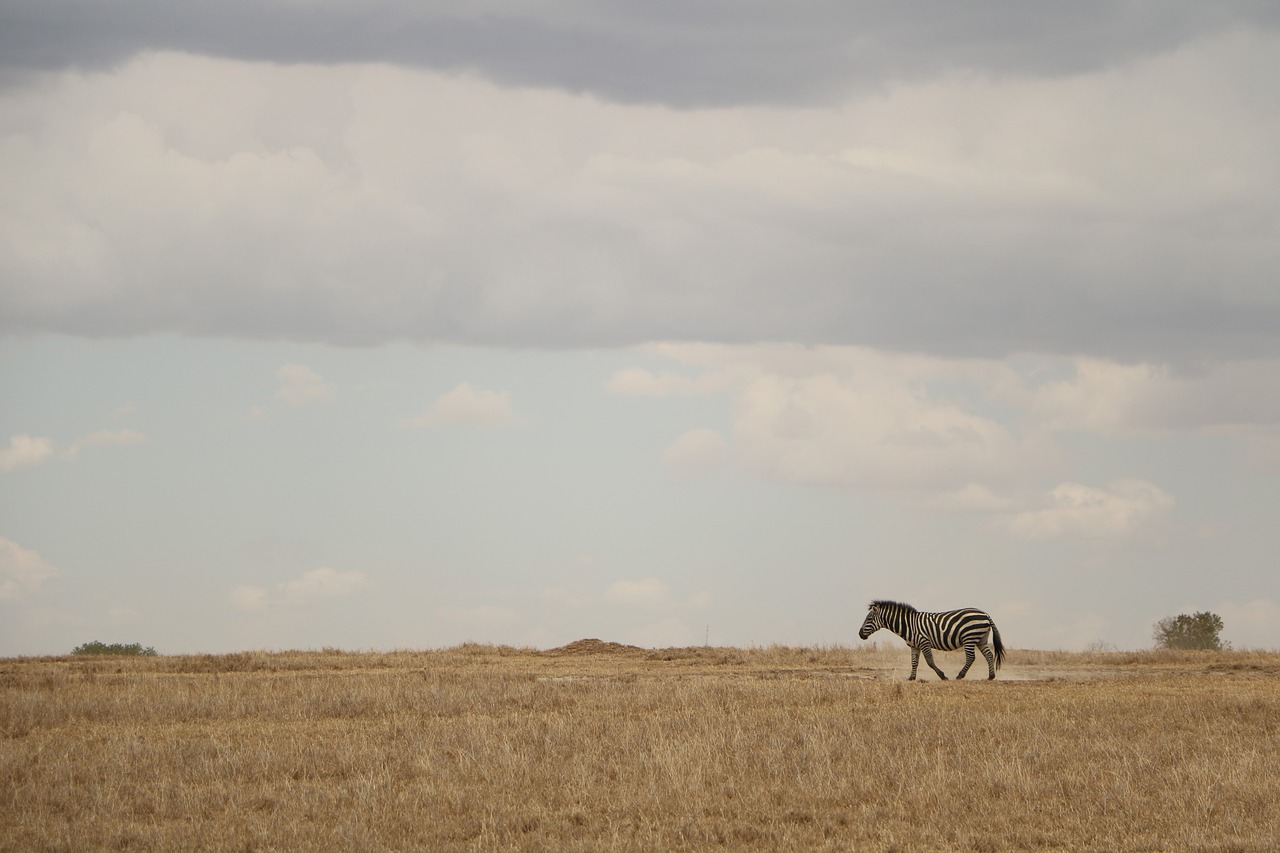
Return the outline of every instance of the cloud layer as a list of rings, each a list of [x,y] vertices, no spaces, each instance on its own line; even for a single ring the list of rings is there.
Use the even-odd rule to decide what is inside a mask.
[[[0,203],[0,331],[116,335],[155,332],[354,343],[406,340],[553,347],[619,346],[654,340],[842,342],[953,355],[1038,351],[1169,362],[1276,355],[1280,348],[1275,220],[1280,189],[1280,95],[1259,81],[1280,77],[1280,35],[1239,32],[1214,26],[1192,39],[1116,50],[1128,64],[1095,63],[1071,76],[981,76],[949,72],[895,77],[873,93],[847,93],[823,106],[750,102],[714,110],[621,104],[551,88],[506,87],[471,76],[381,65],[276,65],[150,52],[98,73],[50,75],[0,93],[6,193]]]
[[[1097,0],[1011,9],[999,2],[899,4],[825,0],[799,8],[720,2],[682,4],[675,15],[667,4],[544,2],[534,4],[495,0],[422,4],[406,0],[300,3],[283,0],[231,0],[207,7],[178,7],[161,0],[118,0],[108,6],[87,0],[50,4],[36,0],[6,0],[0,51],[10,69],[102,68],[117,65],[140,52],[170,50],[257,61],[324,64],[382,62],[427,69],[476,73],[503,84],[589,92],[605,100],[696,106],[827,100],[892,79],[929,77],[957,69],[1028,76],[1087,73],[1167,51],[1197,38],[1238,28],[1276,28],[1280,15],[1270,4],[1173,2],[1116,4]]]
[[[778,483],[846,489],[890,497],[927,510],[985,514],[997,530],[1022,540],[1119,539],[1146,529],[1176,506],[1175,494],[1121,466],[1097,483],[1080,482],[1069,474],[1072,464],[1063,444],[1068,436],[1085,435],[1100,440],[1153,436],[1232,436],[1264,449],[1280,437],[1280,361],[1229,362],[1187,374],[1145,363],[1129,364],[1088,359],[1027,359],[1014,366],[1004,361],[910,356],[857,347],[735,346],[664,344],[650,350],[677,363],[680,370],[657,373],[638,366],[618,371],[604,385],[612,393],[638,397],[679,399],[694,394],[726,396],[731,412],[727,431],[698,426],[680,435],[660,454],[663,465],[684,476],[705,476],[735,470]],[[1261,448],[1253,465],[1269,463]]]

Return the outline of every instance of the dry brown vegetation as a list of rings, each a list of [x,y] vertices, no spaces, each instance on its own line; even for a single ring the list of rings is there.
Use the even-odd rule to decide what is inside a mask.
[[[583,640],[550,652],[484,646],[402,653],[263,653],[186,657],[0,660],[0,848],[16,850],[154,849],[159,850],[703,850],[1275,850],[1280,831],[1280,653],[1110,653],[1012,652],[998,680],[905,683],[907,652],[897,649],[797,648],[647,650]],[[944,670],[955,673],[960,655],[940,655]]]

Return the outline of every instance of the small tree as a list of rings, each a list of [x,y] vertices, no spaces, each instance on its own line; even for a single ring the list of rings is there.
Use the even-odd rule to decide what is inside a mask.
[[[124,644],[117,643],[105,644],[99,641],[93,641],[75,647],[72,651],[72,655],[111,655],[134,656],[157,656],[156,650],[151,647],[143,647],[140,643]]]
[[[1230,644],[1222,641],[1219,636],[1224,626],[1223,620],[1216,614],[1209,612],[1198,612],[1190,616],[1185,614],[1165,618],[1154,624],[1153,636],[1158,648],[1175,649],[1190,649],[1219,651],[1230,648]]]

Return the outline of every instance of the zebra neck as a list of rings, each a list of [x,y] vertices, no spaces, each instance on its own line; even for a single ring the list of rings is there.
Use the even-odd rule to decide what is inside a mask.
[[[887,627],[905,640],[909,641],[914,632],[912,630],[913,625],[912,614],[904,610],[895,610],[885,614],[885,623]]]

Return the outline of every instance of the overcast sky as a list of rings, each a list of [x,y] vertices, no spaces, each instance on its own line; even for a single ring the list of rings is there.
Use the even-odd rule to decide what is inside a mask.
[[[1236,647],[1280,648],[1280,10],[1275,3],[436,3],[317,0],[214,3],[0,0],[0,655],[61,654],[83,641],[139,642],[169,653],[269,648],[424,648],[474,641],[550,647],[588,636],[643,645],[853,643],[868,599],[896,597],[926,609],[984,607],[1013,648],[1147,647],[1160,617],[1212,609]]]

